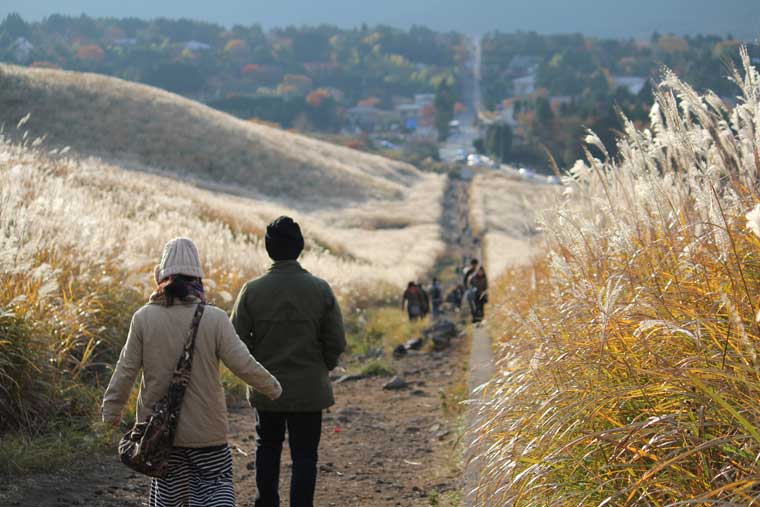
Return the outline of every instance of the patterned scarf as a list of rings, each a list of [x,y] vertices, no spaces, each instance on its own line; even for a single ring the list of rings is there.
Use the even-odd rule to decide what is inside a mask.
[[[155,291],[150,295],[150,302],[157,302],[168,306],[174,302],[169,300],[165,292],[166,287],[171,284],[184,284],[187,290],[188,294],[185,298],[181,298],[183,302],[189,302],[196,298],[200,299],[204,303],[206,303],[205,290],[201,278],[194,278],[189,281],[184,280],[173,274],[159,283]]]

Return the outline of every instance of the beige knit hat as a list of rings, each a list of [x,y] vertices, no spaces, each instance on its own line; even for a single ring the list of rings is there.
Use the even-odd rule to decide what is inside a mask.
[[[155,271],[156,282],[158,283],[172,275],[180,274],[193,277],[203,278],[204,274],[201,266],[200,259],[197,247],[191,239],[180,237],[170,240],[164,247],[160,264],[156,266]]]

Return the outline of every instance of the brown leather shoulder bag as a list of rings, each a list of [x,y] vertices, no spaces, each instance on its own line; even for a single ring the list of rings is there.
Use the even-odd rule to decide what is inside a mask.
[[[145,422],[137,422],[132,429],[123,436],[119,443],[118,450],[121,461],[130,468],[142,474],[157,478],[165,478],[169,471],[169,459],[173,449],[173,444],[185,391],[190,378],[195,341],[200,322],[204,309],[204,304],[200,302],[195,311],[191,327],[188,333],[184,348],[169,386],[168,393],[154,404],[152,414]]]

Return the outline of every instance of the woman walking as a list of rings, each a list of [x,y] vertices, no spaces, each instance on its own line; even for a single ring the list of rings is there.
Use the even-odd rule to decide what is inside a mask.
[[[187,506],[230,507],[235,505],[231,454],[227,444],[227,413],[224,390],[220,381],[219,362],[223,362],[231,372],[271,399],[277,399],[282,392],[279,382],[251,356],[247,348],[237,335],[226,313],[214,306],[206,306],[198,326],[189,380],[183,399],[167,477],[151,481],[148,505],[152,507]],[[166,243],[161,260],[155,271],[156,288],[148,303],[134,314],[127,339],[104,397],[102,411],[104,421],[117,426],[137,375],[142,369],[142,378],[137,404],[137,421],[144,421],[149,417],[154,403],[167,393],[178,359],[183,352],[186,337],[198,305],[205,305],[202,269],[196,245],[188,238],[177,238]]]

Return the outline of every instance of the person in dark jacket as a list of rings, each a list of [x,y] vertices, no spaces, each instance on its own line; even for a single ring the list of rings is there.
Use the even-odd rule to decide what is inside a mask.
[[[413,282],[409,282],[407,288],[403,294],[401,307],[402,311],[406,310],[408,313],[409,320],[412,321],[422,318],[424,310],[423,296],[418,286]]]
[[[484,268],[481,265],[478,270],[470,279],[470,283],[474,291],[475,310],[473,312],[473,322],[476,323],[481,322],[484,318],[484,309],[485,305],[488,301],[488,297],[487,293],[488,289],[488,283]]]
[[[477,271],[479,267],[479,261],[476,259],[471,259],[470,263],[470,267],[464,271],[463,278],[463,284],[466,289],[470,287],[470,279]]]
[[[245,285],[236,300],[231,319],[238,334],[258,360],[279,379],[283,389],[282,397],[274,401],[256,392],[251,401],[257,417],[256,481],[257,485],[256,507],[279,507],[279,477],[282,446],[287,428],[293,466],[290,490],[290,506],[295,507],[312,507],[317,475],[318,448],[321,436],[322,411],[335,403],[328,374],[336,365],[346,346],[343,322],[339,305],[328,283],[304,270],[297,260],[304,247],[304,240],[299,226],[290,217],[280,217],[267,226],[265,246],[274,263],[267,273]]]
[[[421,283],[416,283],[417,287],[419,290],[421,295],[422,311],[422,318],[425,319],[430,312],[430,299],[429,295]]]
[[[472,285],[471,280],[475,275],[479,268],[479,261],[473,258],[470,262],[470,267],[465,272],[463,278],[463,282],[465,290],[465,295],[473,320],[476,318],[477,310],[477,303],[476,299],[477,289]]]
[[[457,312],[461,311],[461,306],[464,295],[464,289],[462,285],[458,285],[450,292],[449,292],[446,298],[446,302],[452,305],[452,308]]]
[[[438,318],[442,314],[443,296],[443,291],[437,278],[433,278],[431,287],[430,292],[432,311],[433,318]]]

